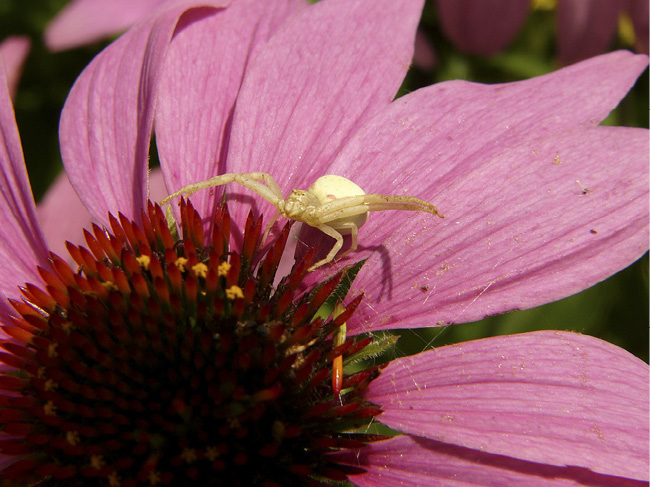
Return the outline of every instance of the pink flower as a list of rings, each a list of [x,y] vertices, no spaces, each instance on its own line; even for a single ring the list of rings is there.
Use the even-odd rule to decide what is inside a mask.
[[[370,192],[413,195],[435,203],[445,215],[444,221],[419,213],[374,212],[360,232],[360,249],[328,267],[306,275],[308,290],[348,264],[367,259],[351,287],[355,314],[345,317],[349,333],[463,322],[517,308],[532,307],[582,290],[633,262],[648,249],[647,129],[598,126],[647,66],[647,57],[619,51],[524,82],[487,86],[458,81],[440,83],[392,101],[409,64],[422,2],[326,0],[309,7],[298,1],[259,2],[240,0],[222,8],[219,2],[184,1],[166,4],[103,51],[78,78],[63,111],[60,130],[62,153],[70,181],[94,219],[111,228],[111,240],[97,227],[88,242],[93,254],[72,249],[90,277],[77,276],[49,258],[34,213],[10,101],[2,91],[0,121],[5,143],[0,158],[3,169],[3,253],[0,288],[7,297],[18,298],[17,283],[42,281],[34,266],[56,267],[61,279],[48,281],[50,297],[30,287],[25,295],[43,309],[64,289],[88,285],[98,294],[114,292],[108,279],[96,283],[92,269],[112,260],[119,234],[129,249],[148,248],[138,231],[166,240],[163,227],[148,231],[147,222],[160,222],[152,208],[143,216],[147,195],[147,162],[153,126],[161,165],[169,191],[223,172],[269,171],[284,191],[306,187],[321,174],[341,174]],[[315,474],[333,481],[346,474],[356,485],[532,485],[635,485],[648,480],[648,365],[604,341],[572,333],[542,332],[487,339],[442,348],[391,362],[381,375],[347,375],[342,407],[332,396],[306,409],[308,416],[344,418],[355,407],[373,417],[372,402],[384,411],[377,419],[405,434],[385,441],[334,436],[309,442],[309,453],[322,452],[318,469],[292,459],[287,471],[308,486]],[[187,485],[219,467],[218,454],[246,466],[248,457],[211,449],[212,429],[171,439],[150,428],[147,414],[138,430],[145,434],[137,449],[113,453],[91,434],[99,428],[90,420],[88,435],[69,426],[61,447],[83,455],[86,442],[97,449],[85,467],[44,460],[37,467],[51,475],[82,475],[86,486],[98,474],[104,484],[132,474],[133,486],[154,483],[149,475],[185,475]],[[203,225],[184,208],[185,240],[174,252],[212,240],[225,224],[217,203],[225,189],[230,208],[236,255],[249,262],[251,235],[261,224],[245,223],[249,208],[269,219],[275,208],[254,193],[231,185],[194,194],[191,202],[206,219]],[[12,429],[2,437],[6,456],[35,452],[23,430],[36,434],[23,409],[12,406]],[[134,308],[152,289],[129,251],[128,272],[140,276],[119,284],[136,296],[128,299]],[[17,304],[23,318],[8,323],[4,330],[27,341],[41,337],[28,308]],[[55,323],[58,339],[34,344],[43,360],[58,359],[55,345],[66,340],[64,323]],[[128,339],[153,353],[168,342],[148,328]],[[324,362],[298,386],[305,388],[322,376],[333,352],[318,340]],[[125,411],[141,411],[120,397],[105,407],[129,424]],[[265,436],[285,438],[289,428],[304,424],[299,413]],[[189,356],[188,368],[206,357],[189,344],[168,356]],[[111,357],[125,356],[119,340],[99,334]],[[75,409],[57,396],[36,412],[57,417],[52,407]],[[185,421],[188,399],[172,393],[172,410]],[[10,345],[4,363],[16,369],[26,358],[11,353],[25,350]],[[300,235],[304,246],[330,245],[319,233]],[[8,374],[4,389],[26,391],[29,386]],[[164,444],[181,448],[168,464],[155,463],[167,453]],[[283,396],[279,389],[266,389],[257,395],[277,402]],[[151,464],[126,464],[134,454],[153,459]],[[175,283],[171,270],[154,293],[163,297],[166,282]],[[212,391],[232,381],[231,372],[216,380]],[[262,452],[279,462],[285,458],[270,447]],[[235,363],[244,365],[256,355],[242,352]],[[108,391],[78,392],[86,398],[115,393]],[[37,460],[27,457],[18,464],[28,471]],[[183,296],[198,288],[189,275]],[[241,432],[236,415],[225,429]],[[174,299],[160,297],[161,306],[173,306]],[[12,394],[3,394],[4,404],[15,404]],[[210,481],[217,482],[224,470],[216,470]],[[167,256],[172,246],[150,257]],[[206,422],[211,408],[197,416]],[[126,215],[119,222],[106,213]],[[370,442],[357,452],[358,440]],[[266,260],[280,259],[272,250]]]
[[[53,51],[59,51],[85,45],[122,32],[147,15],[164,2],[164,0],[71,0],[57,15],[49,24],[44,35],[46,46]]]
[[[636,41],[635,47],[638,52],[648,53],[648,2],[644,0],[563,0],[558,2],[556,14],[557,42],[557,53],[559,61],[563,64],[573,63],[607,51],[613,40],[617,29],[619,14],[627,14],[634,25]],[[525,0],[502,0],[490,2],[471,0],[437,0],[436,4],[444,32],[462,51],[482,55],[492,55],[506,48],[519,32],[528,16],[529,2]]]
[[[370,445],[356,453],[340,453],[340,459],[368,469],[368,473],[353,480],[358,485],[446,485],[608,485],[612,486],[639,485],[648,480],[647,420],[648,416],[648,365],[610,344],[584,335],[550,331],[485,339],[445,347],[393,361],[369,387],[366,397],[383,408],[380,422],[408,434]],[[632,402],[635,393],[644,399]]]
[[[526,0],[498,0],[490,2],[484,2],[472,0],[437,0],[436,5],[443,31],[448,38],[462,51],[474,54],[485,55],[492,55],[501,51],[507,47],[521,29],[529,11],[530,2]]]
[[[3,67],[6,71],[8,87],[12,98],[15,97],[20,76],[22,72],[22,68],[30,49],[31,43],[28,37],[20,36],[11,36],[0,43],[0,56],[3,61]]]
[[[558,2],[556,22],[558,35],[557,45],[558,57],[563,64],[567,64],[579,61],[606,51],[612,43],[617,31],[619,16],[623,14],[627,15],[632,22],[635,32],[635,49],[639,52],[648,53],[648,21],[649,13],[647,0],[638,0],[598,1],[593,2],[582,0],[570,0],[562,2]]]
[[[517,83],[490,86],[457,81],[437,84],[390,103],[408,67],[419,10],[418,1],[385,12],[354,1],[346,22],[333,21],[336,1],[308,9],[281,25],[276,35],[264,41],[288,15],[289,1],[270,4],[266,13],[250,14],[245,0],[219,12],[192,9],[181,18],[181,26],[170,43],[178,12],[173,9],[134,29],[99,55],[77,80],[63,111],[60,130],[63,160],[71,182],[95,219],[106,222],[106,210],[136,218],[145,201],[148,151],[156,107],[156,140],[167,187],[170,191],[224,172],[270,172],[286,194],[293,188],[306,188],[318,177],[327,173],[347,176],[371,193],[412,194],[438,205],[446,220],[411,213],[396,220],[391,212],[374,213],[360,233],[360,249],[340,264],[369,257],[356,284],[367,296],[352,329],[413,327],[472,320],[514,309],[529,308],[576,293],[600,281],[639,258],[647,249],[647,130],[597,126],[645,69],[647,58],[620,51],[541,77]],[[209,215],[223,188],[191,196],[199,213]],[[230,184],[225,191],[241,195],[265,215],[275,211],[263,198]],[[232,217],[243,224],[248,205],[239,205]],[[369,15],[362,29],[352,27],[361,11]],[[393,33],[388,39],[378,33],[382,30]]]

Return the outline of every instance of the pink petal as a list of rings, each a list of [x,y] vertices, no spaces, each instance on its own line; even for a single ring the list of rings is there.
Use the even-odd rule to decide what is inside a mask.
[[[458,177],[430,178],[435,183],[426,190],[446,215],[444,222],[429,215],[416,215],[399,222],[399,229],[384,215],[363,232],[366,248],[372,250],[376,238],[383,242],[355,283],[355,290],[366,293],[366,303],[354,315],[363,330],[465,322],[514,309],[526,309],[574,294],[604,279],[640,258],[648,250],[647,132],[641,129],[604,128],[572,132],[553,138],[514,146],[486,162],[478,170],[465,172]]]
[[[367,399],[383,408],[381,422],[399,431],[486,452],[549,465],[583,467],[599,473],[643,480],[648,480],[648,365],[624,350],[596,338],[572,333],[550,331],[491,338],[444,347],[392,362],[367,390]]]
[[[58,51],[72,48],[91,43],[125,30],[159,6],[165,0],[72,0],[64,8],[49,24],[44,34],[45,44],[51,51]]]
[[[41,228],[47,240],[49,249],[66,260],[69,256],[65,244],[65,240],[77,244],[84,242],[83,235],[83,228],[90,228],[92,217],[77,195],[64,172],[62,172],[48,190],[38,205],[37,212]]]
[[[23,65],[29,52],[31,46],[31,42],[27,36],[13,36],[6,39],[0,43],[0,55],[4,60],[4,67],[6,71],[7,81],[11,98],[15,97]]]
[[[10,310],[5,298],[17,298],[20,294],[17,286],[26,282],[39,282],[40,278],[36,270],[35,265],[44,265],[47,261],[47,249],[36,216],[34,202],[26,171],[23,153],[13,108],[8,89],[6,75],[4,69],[0,69],[0,220],[0,318]]]
[[[359,251],[342,260],[340,266],[370,256],[354,284],[354,291],[367,294],[348,327],[351,332],[403,327],[413,327],[475,320],[508,310],[535,306],[578,292],[632,263],[647,250],[647,197],[648,143],[646,130],[594,127],[626,92],[647,62],[646,57],[619,51],[545,76],[507,85],[488,86],[459,82],[441,83],[399,99],[367,125],[349,142],[328,172],[352,178],[369,193],[414,195],[436,204],[446,219],[422,213],[374,213],[360,232]]]
[[[156,168],[151,170],[149,174],[148,189],[148,199],[156,202],[161,200],[165,198],[169,193],[169,192],[165,184],[163,174],[161,168]]]
[[[65,245],[66,240],[75,244],[84,244],[83,229],[90,229],[92,217],[77,195],[64,172],[62,172],[39,203],[37,209],[38,217],[43,232],[48,242],[49,249],[56,254],[72,263]],[[161,200],[167,193],[160,169],[154,169],[149,176],[150,198],[155,201]]]
[[[295,188],[305,188],[321,175],[346,141],[369,118],[391,102],[406,73],[413,53],[415,33],[423,2],[419,0],[366,0],[355,2],[344,0],[318,2],[286,22],[261,50],[246,73],[235,110],[226,170],[230,172],[262,171],[271,173],[286,194]],[[248,198],[251,192],[228,186],[228,193],[242,193]],[[241,219],[248,211],[241,207],[234,217]]]
[[[474,54],[485,55],[491,55],[505,49],[522,27],[528,14],[530,2],[526,0],[494,0],[487,2],[480,0],[437,0],[436,5],[444,33],[463,51]]]
[[[229,136],[233,109],[241,84],[244,71],[262,43],[266,42],[278,25],[304,5],[302,0],[285,0],[261,2],[257,0],[241,0],[215,15],[196,21],[200,11],[188,13],[182,20],[168,50],[160,86],[156,118],[157,146],[168,185],[173,191],[191,183],[205,180],[224,171],[226,149]],[[215,202],[205,190],[193,197],[193,202],[199,213],[208,218]]]
[[[423,486],[442,487],[469,487],[474,486],[507,487],[555,487],[580,485],[630,487],[639,485],[640,483],[626,479],[595,474],[584,469],[559,467],[523,461],[468,449],[423,438],[402,435],[383,442],[371,444],[358,451],[342,452],[331,456],[338,461],[366,469],[367,473],[350,478],[355,485],[363,487],[390,487],[398,485],[402,487],[419,487]]]
[[[60,138],[63,161],[71,183],[95,219],[105,222],[108,210],[114,213],[120,211],[130,218],[136,218],[144,202],[150,137],[153,123],[153,110],[157,92],[157,85],[165,53],[179,17],[190,8],[207,4],[221,6],[225,3],[191,0],[165,4],[158,13],[126,33],[97,56],[76,81],[63,109],[60,127]],[[204,16],[213,13],[213,9],[202,9]]]
[[[596,55],[606,51],[613,39],[618,23],[618,18],[621,2],[609,0],[564,0],[558,3],[556,15],[557,31],[557,43],[558,57],[561,63],[566,64],[573,63]]]

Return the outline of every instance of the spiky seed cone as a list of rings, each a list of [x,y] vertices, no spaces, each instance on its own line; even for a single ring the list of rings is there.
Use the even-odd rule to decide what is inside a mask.
[[[353,355],[371,342],[349,340],[334,349],[330,335],[350,317],[362,297],[353,298],[337,318],[315,318],[316,313],[337,288],[345,270],[297,300],[297,289],[313,260],[313,251],[273,288],[273,282],[288,235],[288,225],[260,261],[259,237],[263,222],[248,216],[241,253],[230,250],[231,222],[226,206],[217,210],[210,235],[205,235],[202,219],[189,203],[180,203],[182,239],[175,241],[160,208],[150,203],[137,224],[122,216],[110,217],[110,231],[95,225],[85,233],[87,248],[68,244],[69,252],[80,268],[76,271],[52,253],[50,269],[39,269],[44,284],[22,286],[23,301],[11,301],[17,315],[1,327],[9,338],[2,343],[0,385],[0,459],[6,460],[0,485],[139,487],[159,485],[187,486],[314,485],[344,480],[364,470],[335,463],[327,454],[346,448],[358,448],[383,436],[363,434],[360,428],[381,411],[362,399],[362,391],[379,372],[377,366],[344,377],[342,398],[331,393],[331,369],[334,358]]]

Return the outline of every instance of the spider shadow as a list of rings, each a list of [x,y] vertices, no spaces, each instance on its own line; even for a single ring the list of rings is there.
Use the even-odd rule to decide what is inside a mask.
[[[228,203],[230,213],[237,206],[247,206],[248,210],[245,214],[245,219],[252,210],[252,214],[255,219],[263,217],[262,223],[264,231],[266,223],[272,215],[268,216],[260,210],[258,200],[253,196],[242,193],[234,192],[226,192],[226,202]],[[236,248],[242,248],[244,237],[243,233],[244,226],[233,224],[231,226],[231,236]],[[224,192],[215,193],[210,196],[214,202],[213,209],[219,207],[224,195]],[[209,221],[203,223],[209,223],[209,228],[212,232],[212,223],[214,220],[214,214],[209,217]],[[270,233],[268,241],[273,241],[273,234]]]
[[[392,300],[393,288],[393,275],[391,271],[393,264],[388,250],[383,244],[371,245],[363,245],[358,242],[356,251],[347,255],[342,259],[334,258],[332,262],[341,265],[351,265],[365,258],[371,257],[371,255],[358,256],[359,252],[375,252],[379,257],[380,262],[381,276],[379,284],[379,295],[377,300],[381,301],[384,296],[387,300]],[[295,255],[296,260],[303,259],[310,248],[315,248],[316,250],[314,261],[324,259],[335,243],[334,239],[329,237],[319,230],[306,224],[303,224],[299,234],[299,239]],[[339,253],[340,254],[346,251],[351,246],[351,237],[346,235],[343,246]],[[327,269],[328,263],[322,269]]]
[[[252,195],[238,192],[228,192],[226,198],[232,217],[232,208],[248,207],[243,209],[244,220],[239,224],[231,224],[231,237],[235,248],[243,249],[244,233],[245,226],[242,224],[251,212],[255,220],[261,218],[261,231],[258,249],[252,263],[255,268],[273,245],[282,232],[287,222],[296,223],[285,218],[278,218],[273,224],[265,241],[261,240],[268,223],[275,214],[277,208],[263,200],[261,205],[259,199]],[[221,201],[224,193],[214,194],[210,196],[214,199],[215,203]],[[211,222],[214,221],[214,215],[210,223],[210,231],[212,231]],[[235,188],[239,189],[235,183]]]
[[[393,266],[389,251],[387,249],[384,244],[379,244],[370,246],[358,245],[357,251],[361,250],[375,252],[379,257],[380,263],[378,267],[381,269],[381,279],[379,285],[379,292],[377,298],[377,302],[381,302],[383,297],[386,296],[387,300],[392,300],[393,290],[393,274],[391,270]],[[350,256],[350,253],[346,258]]]

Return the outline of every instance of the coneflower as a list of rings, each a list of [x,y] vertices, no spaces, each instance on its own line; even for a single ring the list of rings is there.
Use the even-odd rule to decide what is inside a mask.
[[[181,203],[182,239],[173,238],[160,207],[150,204],[139,225],[121,216],[110,218],[111,231],[95,226],[85,234],[87,247],[67,244],[79,271],[73,270],[59,257],[51,253],[51,271],[39,268],[45,288],[29,284],[22,287],[24,299],[10,301],[19,315],[1,328],[14,340],[4,342],[0,360],[10,367],[0,378],[0,425],[2,454],[18,459],[0,472],[3,479],[17,479],[17,485],[87,486],[206,485],[308,485],[315,479],[340,481],[364,469],[335,463],[325,454],[357,447],[385,437],[363,433],[361,429],[382,411],[362,398],[362,391],[379,374],[376,366],[343,377],[343,395],[332,392],[332,360],[360,353],[373,339],[348,340],[335,348],[331,336],[352,315],[362,296],[353,299],[335,318],[315,316],[336,293],[347,274],[344,269],[309,293],[296,292],[313,258],[313,251],[274,287],[273,282],[289,231],[288,224],[259,264],[260,219],[247,218],[242,252],[230,251],[231,220],[225,205],[217,211],[210,236],[204,234],[202,220],[190,204]]]

